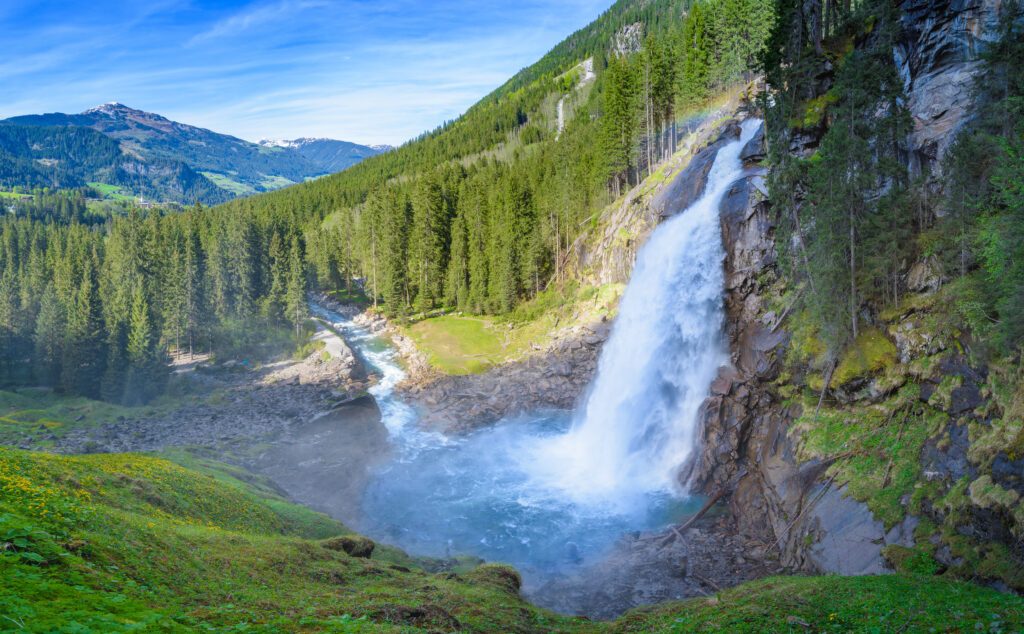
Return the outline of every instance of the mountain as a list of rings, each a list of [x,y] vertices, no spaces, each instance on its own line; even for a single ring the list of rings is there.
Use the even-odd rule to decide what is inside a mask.
[[[152,199],[212,203],[223,202],[232,198],[232,194],[222,189],[205,176],[181,161],[156,157],[145,159],[126,151],[121,143],[91,128],[66,125],[21,125],[6,123],[0,125],[0,187],[8,188],[18,186],[31,189],[39,187],[74,188],[97,182],[113,185]]]
[[[268,148],[288,148],[296,151],[304,157],[329,173],[339,172],[367,158],[392,150],[393,146],[385,145],[379,145],[367,146],[345,141],[323,138],[303,138],[291,140],[284,140],[264,139],[259,142],[260,146]]]
[[[0,121],[0,155],[6,159],[0,175],[0,185],[68,187],[96,181],[122,186],[149,197],[184,202],[219,203],[238,196],[267,191],[297,183],[348,167],[368,156],[379,153],[376,149],[338,141],[297,145],[256,144],[231,136],[170,120],[160,115],[135,109],[119,103],[108,103],[77,114],[54,113],[20,116]],[[300,149],[309,146],[310,158]]]

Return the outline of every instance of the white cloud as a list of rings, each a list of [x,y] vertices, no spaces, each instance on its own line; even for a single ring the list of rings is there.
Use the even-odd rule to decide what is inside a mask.
[[[284,0],[273,4],[253,5],[215,24],[209,29],[195,35],[188,41],[187,46],[193,46],[200,43],[221,38],[230,38],[240,35],[253,28],[270,24],[279,23],[290,18],[296,13],[310,9],[330,6],[328,2],[317,0]]]

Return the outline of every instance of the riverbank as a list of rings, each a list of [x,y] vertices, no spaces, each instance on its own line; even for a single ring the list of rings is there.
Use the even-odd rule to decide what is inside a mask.
[[[194,397],[182,407],[124,409],[116,418],[93,425],[73,428],[52,441],[53,449],[62,453],[106,453],[136,451],[157,451],[176,446],[194,446],[230,456],[249,455],[253,447],[364,393],[373,381],[343,338],[318,321],[312,341],[321,343],[313,353],[300,360],[284,359],[253,367],[245,360],[232,359],[213,364],[201,362],[183,366],[176,371],[175,380],[182,383],[181,389]],[[35,438],[25,444],[26,449],[35,447]]]
[[[354,317],[354,322],[374,334],[389,339],[401,356],[407,376],[398,386],[399,395],[418,410],[420,426],[447,434],[464,434],[490,425],[502,419],[527,412],[546,409],[572,410],[591,381],[596,370],[601,347],[611,333],[611,319],[618,298],[617,293],[603,305],[592,307],[591,311],[561,327],[545,334],[542,345],[533,345],[526,353],[476,374],[452,375],[439,371],[406,333],[379,313],[361,312]],[[351,313],[352,308],[326,297],[317,299],[332,310]]]

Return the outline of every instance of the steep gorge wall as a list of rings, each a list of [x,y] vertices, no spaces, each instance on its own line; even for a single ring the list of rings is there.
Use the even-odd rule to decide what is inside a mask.
[[[740,533],[762,544],[762,554],[797,569],[846,574],[878,573],[887,569],[886,546],[927,551],[940,567],[966,570],[996,584],[1020,589],[1021,539],[1014,532],[1013,502],[1024,495],[1024,460],[1006,451],[980,449],[1000,434],[1011,434],[1014,422],[1001,420],[992,396],[987,368],[971,366],[969,335],[936,329],[934,300],[925,296],[877,324],[896,348],[899,364],[884,377],[867,378],[831,391],[849,416],[909,404],[898,397],[907,387],[911,409],[927,415],[911,424],[926,428],[916,444],[910,443],[915,469],[911,485],[891,482],[892,457],[878,489],[890,488],[897,513],[874,512],[850,490],[860,484],[836,465],[845,455],[816,456],[807,450],[807,420],[818,415],[793,396],[784,360],[791,339],[787,318],[792,304],[776,265],[774,240],[775,212],[766,204],[760,172],[753,168],[722,202],[721,219],[725,246],[727,329],[733,364],[721,370],[702,411],[701,450],[682,476],[709,496],[725,489]],[[927,175],[931,190],[941,192],[941,160],[950,142],[971,116],[971,78],[978,69],[977,54],[994,36],[1000,2],[985,0],[908,0],[900,3],[902,32],[894,57],[905,83],[914,129],[910,138],[910,170]],[[942,283],[922,262],[905,271],[910,288],[930,294]],[[802,139],[801,152],[813,151],[817,140]],[[953,513],[961,514],[955,522],[947,522]]]

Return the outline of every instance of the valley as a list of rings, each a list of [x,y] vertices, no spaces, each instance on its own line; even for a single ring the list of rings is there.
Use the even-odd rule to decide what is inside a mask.
[[[393,149],[311,137],[250,143],[111,102],[78,115],[36,115],[0,121],[0,432],[0,631],[53,632],[1011,632],[1024,631],[1024,245],[1022,134],[1024,11],[1019,3],[621,0],[455,118]],[[217,24],[256,30],[268,14]]]

